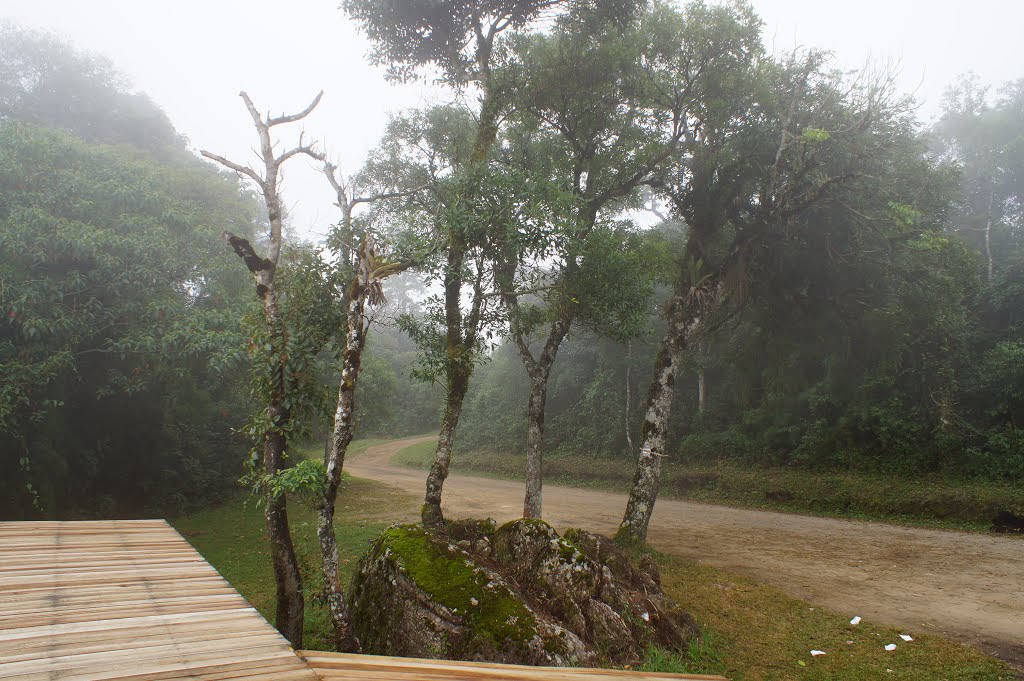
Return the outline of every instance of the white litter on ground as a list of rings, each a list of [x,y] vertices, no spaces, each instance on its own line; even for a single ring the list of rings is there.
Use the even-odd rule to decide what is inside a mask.
[[[887,651],[892,651],[896,649],[896,644],[888,644],[883,647]]]
[[[861,617],[859,616],[854,616],[850,621],[851,626],[852,625],[857,625],[861,622]]]
[[[810,653],[813,657],[814,656],[826,655],[827,653],[823,651],[819,650],[811,650]]]
[[[905,634],[900,634],[900,638],[905,641],[908,642],[914,641],[912,640],[914,639],[910,636]]]

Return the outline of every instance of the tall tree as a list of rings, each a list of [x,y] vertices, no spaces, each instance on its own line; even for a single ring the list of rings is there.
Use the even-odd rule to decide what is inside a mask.
[[[447,3],[419,0],[397,3],[386,0],[348,0],[343,6],[375,43],[372,60],[389,66],[388,77],[405,81],[428,69],[438,69],[443,81],[458,92],[472,91],[478,95],[468,152],[454,154],[454,171],[462,177],[456,196],[475,196],[499,132],[500,125],[510,106],[508,85],[503,68],[508,55],[503,36],[523,28],[559,4],[561,0],[469,0]],[[488,273],[478,252],[476,256],[466,228],[478,222],[453,203],[448,203],[448,219],[435,223],[444,236],[445,259],[443,264],[444,352],[441,358],[446,392],[435,460],[428,475],[421,520],[427,525],[438,526],[443,523],[441,504],[443,486],[448,474],[457,426],[480,343],[486,301],[483,283]]]
[[[261,465],[267,480],[263,485],[264,512],[275,575],[277,598],[275,625],[296,649],[301,648],[303,632],[304,604],[301,575],[289,527],[286,495],[273,490],[268,481],[284,469],[292,416],[290,393],[292,387],[288,362],[288,333],[281,315],[279,293],[275,278],[282,252],[284,209],[280,193],[281,164],[301,153],[319,159],[319,153],[300,139],[298,145],[280,153],[275,152],[271,131],[275,127],[299,121],[309,115],[321,100],[322,92],[304,109],[296,114],[264,117],[257,109],[247,94],[240,93],[257,131],[263,168],[262,173],[205,150],[202,155],[255,182],[265,202],[269,224],[269,231],[265,255],[260,255],[249,240],[225,230],[224,238],[248,269],[255,282],[255,292],[262,308],[268,380],[265,398],[265,416],[257,426],[257,437],[262,447]]]
[[[977,77],[966,76],[945,92],[943,117],[932,128],[937,155],[941,160],[958,165],[962,173],[963,204],[954,226],[967,243],[983,253],[985,280],[991,284],[998,268],[1004,266],[1024,248],[1022,217],[1024,213],[1024,144],[1019,131],[1024,123],[1024,80],[1006,84],[994,102]]]
[[[748,288],[763,245],[798,240],[809,224],[801,218],[826,201],[843,201],[849,208],[843,215],[850,221],[867,214],[890,225],[901,220],[899,213],[887,207],[900,201],[883,202],[881,216],[878,204],[862,203],[846,188],[870,186],[893,174],[893,156],[914,144],[913,128],[905,101],[893,95],[888,75],[848,82],[823,68],[821,56],[811,53],[778,65],[762,56],[756,20],[749,14],[719,15],[723,20],[709,36],[711,45],[739,34],[747,36],[744,44],[719,52],[725,57],[702,73],[702,95],[687,116],[694,126],[678,166],[661,187],[688,228],[675,289],[664,310],[668,329],[660,347],[649,394],[634,482],[618,537],[625,542],[644,541],[657,496],[675,379],[681,357],[709,327],[709,321],[745,303],[755,289]],[[712,13],[692,24],[715,27]],[[708,12],[703,6],[690,6],[689,11]],[[729,91],[728,102],[714,95]],[[722,29],[732,25],[746,30]],[[716,11],[731,14],[735,9]]]
[[[353,437],[356,417],[356,394],[370,322],[366,306],[380,306],[384,301],[382,283],[387,277],[403,272],[412,262],[392,261],[384,254],[367,220],[356,220],[354,210],[361,205],[408,196],[411,192],[396,190],[358,196],[349,183],[338,177],[336,166],[325,161],[324,173],[335,192],[342,218],[329,238],[329,248],[337,253],[337,260],[346,328],[340,350],[341,368],[331,434],[325,456],[325,476],[324,488],[318,498],[317,533],[321,548],[327,603],[332,622],[336,649],[341,652],[359,652],[360,645],[353,631],[340,573],[339,554],[334,525],[334,517],[345,457]]]
[[[541,251],[505,247],[498,252],[498,286],[509,317],[509,334],[532,382],[527,411],[527,447],[525,517],[540,517],[542,510],[542,451],[547,387],[559,348],[575,324],[624,340],[647,325],[646,304],[657,269],[624,228],[611,220],[636,200],[640,188],[672,157],[683,135],[681,102],[685,101],[685,84],[660,67],[659,59],[675,36],[661,29],[661,7],[628,20],[592,15],[585,5],[560,17],[553,32],[520,41],[517,53],[522,72],[516,125],[511,129],[498,161],[518,165],[529,175],[548,178],[564,188],[568,198],[556,207],[562,211],[553,222],[559,226]],[[531,338],[541,329],[539,350],[531,349]],[[524,291],[544,306],[520,301]],[[542,286],[533,286],[537,271],[542,271]]]

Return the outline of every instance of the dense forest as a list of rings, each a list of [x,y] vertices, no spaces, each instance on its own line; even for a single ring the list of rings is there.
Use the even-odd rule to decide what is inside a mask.
[[[968,74],[948,87],[938,120],[924,125],[884,70],[850,76],[836,70],[822,52],[768,55],[750,8],[621,4],[601,14],[578,2],[540,33],[528,29],[538,8],[524,9],[483,43],[454,54],[441,36],[412,44],[404,32],[423,17],[380,15],[377,2],[349,2],[346,9],[378,45],[373,57],[400,81],[428,66],[456,92],[472,81],[480,107],[461,103],[397,113],[363,171],[337,189],[364,189],[373,202],[349,196],[348,235],[372,232],[403,272],[386,280],[366,325],[354,427],[363,436],[443,431],[435,476],[442,483],[452,451],[530,452],[527,464],[540,471],[541,452],[633,462],[652,446],[674,460],[727,460],[751,465],[1009,480],[1024,478],[1022,313],[1024,309],[1024,138],[1024,83],[988,85]],[[163,112],[100,58],[81,53],[50,36],[7,26],[0,37],[0,386],[0,514],[8,518],[170,513],[203,505],[237,484],[250,443],[262,439],[260,355],[268,340],[245,268],[220,236],[225,231],[262,248],[271,225],[259,190],[197,157]],[[295,406],[287,428],[290,441],[322,441],[330,433],[346,328],[346,267],[360,262],[340,231],[326,244],[310,244],[285,231],[277,280],[289,348]],[[442,28],[460,37],[468,26],[454,9]]]

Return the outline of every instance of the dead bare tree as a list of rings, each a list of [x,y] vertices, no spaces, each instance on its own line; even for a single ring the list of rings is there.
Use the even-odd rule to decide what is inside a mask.
[[[289,389],[285,376],[285,337],[275,279],[283,243],[283,205],[279,191],[281,165],[299,153],[319,158],[312,146],[304,144],[301,135],[298,145],[276,154],[271,136],[271,128],[301,120],[310,114],[321,100],[322,92],[303,110],[295,114],[263,117],[244,90],[240,95],[249,111],[260,140],[259,154],[264,166],[261,173],[247,165],[242,165],[205,150],[202,155],[254,181],[263,196],[270,226],[269,239],[265,255],[260,256],[249,241],[224,231],[224,238],[246,265],[256,283],[256,293],[262,307],[267,341],[272,346],[273,372],[270,389],[266,397],[266,427],[262,437],[262,467],[266,481],[281,472],[287,447],[287,432],[291,414],[286,404]],[[277,601],[275,625],[296,650],[302,646],[304,611],[301,575],[290,532],[285,494],[272,494],[264,482],[265,516],[276,583]]]

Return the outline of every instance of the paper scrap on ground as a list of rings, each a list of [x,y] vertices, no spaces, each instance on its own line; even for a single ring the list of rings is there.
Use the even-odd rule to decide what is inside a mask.
[[[827,653],[823,651],[819,650],[811,650],[810,653],[813,657],[814,656],[826,655]]]
[[[909,642],[913,641],[913,639],[911,636],[904,634],[900,634],[900,639],[901,637],[904,641]]]
[[[854,616],[850,621],[851,626],[852,625],[856,625],[860,623],[862,617],[858,616]]]
[[[896,644],[888,644],[883,647],[887,651],[892,651],[896,649]]]

